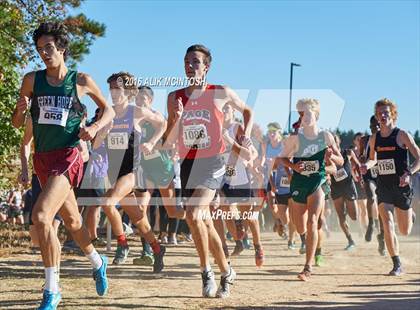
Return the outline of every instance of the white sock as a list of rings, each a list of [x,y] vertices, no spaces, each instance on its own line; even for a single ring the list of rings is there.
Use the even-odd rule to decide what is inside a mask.
[[[86,255],[86,256],[89,260],[94,270],[95,270],[99,269],[102,265],[102,260],[98,252],[97,252],[95,248],[92,253]]]
[[[221,275],[223,277],[228,277],[226,276],[230,275],[231,271],[231,267],[229,265],[229,268],[227,272],[222,272]]]
[[[208,265],[204,267],[200,267],[202,273],[203,272],[208,272],[212,270],[210,265]]]
[[[56,293],[60,290],[59,289],[57,277],[57,268],[55,267],[48,267],[46,268],[45,269],[45,290],[52,291],[50,292]]]
[[[57,272],[56,274],[57,276],[56,275],[57,281],[58,284],[60,281],[60,263],[59,263],[57,268]]]

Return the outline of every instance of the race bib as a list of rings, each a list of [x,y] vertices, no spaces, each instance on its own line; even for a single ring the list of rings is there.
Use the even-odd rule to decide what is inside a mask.
[[[370,171],[372,178],[377,178],[378,172],[378,168],[376,164],[375,166],[370,169]]]
[[[395,164],[394,159],[386,159],[382,160],[378,160],[378,165],[377,163],[379,174],[380,175],[389,175],[396,174]]]
[[[154,159],[160,157],[160,152],[157,150],[152,150],[151,152],[143,151],[143,156],[144,160],[149,160]]]
[[[128,133],[124,132],[112,132],[108,134],[108,148],[111,149],[120,149],[118,150],[128,149]]]
[[[236,170],[234,166],[226,166],[226,170],[225,175],[228,177],[232,177],[236,176]]]
[[[284,176],[282,177],[281,178],[280,183],[280,187],[284,187],[289,188],[290,186],[289,178],[285,176]]]
[[[304,164],[304,170],[300,173],[303,175],[309,176],[310,175],[318,172],[319,170],[319,163],[316,159],[316,161],[305,161]]]
[[[204,149],[209,147],[210,145],[210,140],[207,131],[207,129],[204,124],[200,124],[196,125],[188,125],[183,127],[183,136],[184,144],[186,148],[195,149]]]
[[[342,181],[348,177],[348,175],[345,169],[343,168],[340,169],[333,175],[336,182],[338,182]]]
[[[60,107],[41,106],[40,108],[40,112],[38,122],[40,124],[58,125],[59,126],[65,127],[66,125],[69,112],[69,109],[67,109]]]

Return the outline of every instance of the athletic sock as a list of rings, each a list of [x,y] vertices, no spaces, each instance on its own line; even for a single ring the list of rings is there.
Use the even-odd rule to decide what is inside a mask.
[[[127,240],[125,234],[123,234],[117,237],[117,244],[124,247],[128,246]]]
[[[205,267],[200,267],[201,272],[208,272],[212,270],[210,265],[206,265]]]
[[[304,246],[306,243],[306,233],[300,235],[301,242]]]
[[[94,270],[98,270],[102,265],[102,259],[98,252],[97,252],[95,248],[92,252],[92,253],[86,255],[86,256],[89,260]]]
[[[223,272],[221,273],[221,277],[226,277],[230,275],[231,271],[231,266],[229,266],[229,268],[227,272]]]
[[[369,227],[373,226],[373,218],[372,217],[368,217],[368,225]]]
[[[50,292],[56,293],[60,290],[59,289],[57,277],[57,268],[55,267],[46,267],[45,270],[45,290],[52,291]]]
[[[401,266],[401,262],[400,259],[398,255],[394,256],[393,255],[392,259],[394,267],[399,267]]]
[[[315,254],[316,256],[321,255],[322,255],[321,251],[322,253],[322,248],[317,248]]]
[[[141,239],[143,250],[144,253],[146,254],[150,254],[152,253],[152,249],[149,243],[142,237]]]
[[[154,254],[159,254],[161,249],[160,245],[157,240],[154,240],[154,241],[150,243],[150,245]]]
[[[374,222],[375,226],[379,231],[380,229],[380,224],[378,219],[375,219]]]
[[[236,245],[240,247],[244,245],[243,244],[242,240],[235,240]]]

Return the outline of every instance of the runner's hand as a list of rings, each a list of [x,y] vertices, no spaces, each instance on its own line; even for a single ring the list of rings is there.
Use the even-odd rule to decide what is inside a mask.
[[[241,137],[240,135],[239,141],[241,145],[248,149],[252,146],[252,140],[250,138],[243,135]]]
[[[140,149],[143,153],[150,154],[152,151],[154,147],[155,146],[151,143],[147,142],[148,143],[144,143],[140,145]]]
[[[361,164],[359,167],[360,173],[364,175],[367,174],[368,169],[367,168],[366,164]]]
[[[25,186],[29,185],[29,175],[27,170],[25,169],[23,169],[19,175],[18,178],[18,182],[23,185]]]
[[[95,137],[99,127],[95,124],[92,125],[92,126],[80,128],[79,133],[79,138],[85,141],[89,141],[93,139]]]
[[[25,96],[18,98],[18,100],[16,106],[16,111],[19,113],[24,114],[28,108],[29,106],[29,97]]]
[[[292,169],[297,172],[300,173],[304,170],[305,166],[304,162],[300,161],[297,163],[292,165]]]
[[[183,111],[183,105],[181,97],[180,97],[175,101],[173,103],[174,113],[175,119],[180,119],[182,115]]]
[[[405,187],[405,186],[409,185],[410,181],[410,174],[409,176],[408,172],[404,172],[404,173],[400,178],[399,186],[401,187]]]

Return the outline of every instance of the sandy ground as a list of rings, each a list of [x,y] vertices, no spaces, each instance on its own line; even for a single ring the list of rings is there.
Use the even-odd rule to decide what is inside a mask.
[[[89,263],[84,257],[72,255],[64,256],[61,274],[61,283],[63,290],[63,300],[58,308],[65,309],[164,309],[168,308],[213,309],[269,308],[274,309],[309,308],[370,309],[420,309],[420,241],[418,237],[401,238],[401,252],[405,273],[403,277],[390,277],[385,275],[392,267],[390,257],[380,257],[376,250],[376,242],[367,243],[357,238],[357,248],[350,252],[344,251],[345,242],[343,234],[335,233],[324,243],[325,265],[314,269],[314,274],[310,282],[299,282],[296,276],[302,267],[305,258],[298,254],[298,250],[287,250],[286,242],[273,233],[262,234],[267,261],[262,269],[257,270],[254,264],[253,250],[245,250],[241,256],[231,259],[238,276],[232,291],[232,295],[228,300],[206,299],[201,297],[201,280],[198,268],[198,259],[192,244],[185,244],[168,248],[164,272],[158,276],[152,274],[151,267],[141,267],[132,265],[133,255],[139,253],[139,243],[137,238],[130,241],[132,251],[128,263],[122,266],[109,266],[110,292],[104,299],[96,296]],[[10,256],[0,258],[0,309],[33,309],[39,304],[43,279],[43,270],[40,263],[40,256],[25,250],[15,250]],[[107,255],[112,258],[113,253],[108,251]]]

